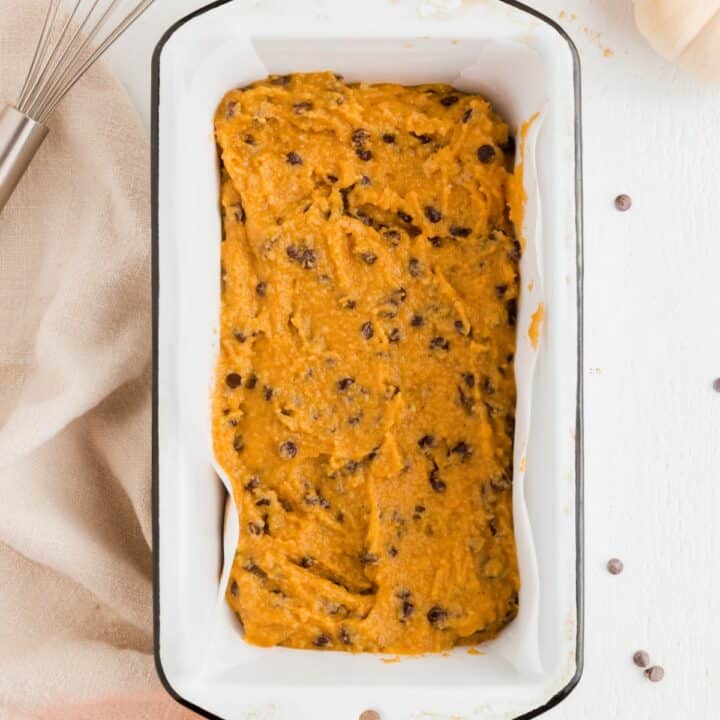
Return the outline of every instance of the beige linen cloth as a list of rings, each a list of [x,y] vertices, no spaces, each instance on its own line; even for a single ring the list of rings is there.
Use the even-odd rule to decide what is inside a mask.
[[[0,220],[0,719],[134,720],[191,717],[165,694],[155,676],[152,662],[150,438],[151,291],[150,286],[149,157],[146,136],[122,87],[102,68],[96,68],[74,91],[51,124],[51,135]],[[14,100],[27,70],[47,2],[43,0],[0,0],[0,101]]]

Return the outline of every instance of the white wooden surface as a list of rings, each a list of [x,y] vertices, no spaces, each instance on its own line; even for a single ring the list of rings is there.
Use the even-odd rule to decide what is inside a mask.
[[[560,706],[546,715],[549,720],[687,720],[720,718],[720,394],[712,391],[712,380],[720,374],[720,88],[701,84],[654,55],[633,27],[631,0],[526,0],[565,26],[580,50],[584,75],[586,274],[586,434],[587,598],[585,675],[578,689]],[[153,46],[171,22],[206,3],[202,0],[156,0],[155,6],[110,55],[110,62],[134,97],[146,123],[149,117],[149,61]],[[643,647],[666,669],[665,681],[650,684],[631,663],[632,652]],[[629,192],[635,204],[629,213],[618,213],[611,202],[618,192]],[[603,567],[610,556],[622,557],[626,570],[621,576],[611,577]],[[346,1],[349,12],[362,12],[362,3]]]

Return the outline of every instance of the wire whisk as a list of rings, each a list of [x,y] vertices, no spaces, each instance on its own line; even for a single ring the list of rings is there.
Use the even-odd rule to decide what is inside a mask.
[[[46,122],[61,102],[83,76],[124,32],[153,4],[154,0],[69,0],[49,0],[35,52],[16,104],[7,106],[0,114],[0,213],[4,207],[48,133]],[[63,12],[64,5],[69,5],[68,12]]]

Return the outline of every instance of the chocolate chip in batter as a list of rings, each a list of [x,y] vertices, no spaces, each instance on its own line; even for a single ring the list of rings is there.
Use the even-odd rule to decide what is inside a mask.
[[[225,382],[227,386],[232,389],[235,389],[241,386],[242,382],[242,377],[237,373],[231,373],[226,376]]]
[[[417,258],[411,257],[408,263],[408,271],[411,276],[416,278],[422,276],[422,267],[420,262]]]
[[[267,294],[267,283],[264,281],[260,281],[256,286],[256,294],[260,297],[265,297]]]
[[[246,134],[243,139],[246,145],[254,145],[256,144],[256,140],[254,136],[250,134]]]
[[[348,631],[345,627],[341,627],[339,633],[339,637],[342,643],[346,645],[351,645],[352,641],[350,635]]]
[[[422,515],[426,510],[425,506],[419,504],[415,506],[413,516],[412,516],[414,520],[420,520],[422,517]]]
[[[331,184],[337,183],[339,179],[338,177],[332,174],[328,174],[327,173],[326,178]]]
[[[395,230],[389,230],[384,233],[385,238],[392,246],[396,247],[399,243],[400,239],[400,233]]]
[[[369,251],[364,251],[366,252],[361,253],[361,257],[367,265],[373,265],[377,260],[377,256],[373,253]]]
[[[448,616],[448,611],[438,606],[434,606],[427,612],[427,619],[430,624],[434,626],[439,626],[446,620]]]
[[[382,138],[383,142],[387,144],[391,144],[395,143],[396,137],[394,134],[390,133],[386,133],[382,135]]]
[[[304,101],[293,104],[293,110],[295,114],[300,115],[304,114],[304,113],[313,109],[313,103],[309,101]]]
[[[437,248],[442,247],[443,241],[442,237],[438,236],[433,236],[429,238],[429,241],[433,246]]]
[[[485,144],[478,148],[477,153],[477,157],[480,162],[484,164],[488,164],[492,162],[496,156],[496,152],[493,146],[488,144]]]
[[[464,373],[462,377],[465,383],[469,388],[473,388],[475,384],[475,378],[474,374],[470,373]]]
[[[367,175],[363,175],[360,180],[360,184],[363,186],[368,186],[372,184],[371,178]]]
[[[302,157],[295,151],[292,151],[286,154],[286,161],[291,165],[297,166],[298,165],[302,165],[303,163]]]
[[[280,456],[286,459],[290,459],[294,458],[297,454],[298,450],[296,444],[289,440],[282,443],[279,450]]]
[[[516,141],[515,136],[509,135],[507,140],[499,146],[503,153],[510,155],[514,155],[516,150]]]
[[[435,440],[433,435],[428,434],[421,437],[418,441],[418,446],[422,449],[426,449],[434,446]]]
[[[242,452],[245,448],[245,442],[242,434],[236,433],[233,440],[233,449],[238,453]]]
[[[239,588],[238,583],[234,580],[232,580],[230,587],[230,593],[233,597],[237,598],[239,595]]]
[[[232,206],[233,214],[236,222],[241,223],[245,223],[246,219],[246,214],[243,206],[241,203],[237,203]]]
[[[395,546],[391,545],[392,546],[389,546],[387,550],[388,554],[391,558],[393,558],[397,556],[399,551],[398,550]]]
[[[368,161],[372,159],[373,155],[372,151],[366,148],[358,147],[356,150],[356,154],[358,158],[364,161]]]
[[[407,296],[407,292],[404,287],[399,287],[391,293],[390,300],[391,302],[399,305],[400,303],[404,302]]]
[[[256,521],[251,521],[253,522],[248,523],[248,529],[251,535],[259,536],[265,534],[265,523],[260,523]]]
[[[313,640],[313,644],[317,647],[327,647],[331,645],[331,639],[328,635],[323,633],[319,635]]]
[[[485,395],[491,395],[495,393],[496,389],[491,379],[487,376],[483,378],[482,390]]]
[[[351,310],[355,309],[357,303],[356,301],[352,299],[347,299],[343,304],[343,308],[346,309]]]
[[[472,231],[471,228],[461,226],[451,225],[449,229],[450,236],[456,237],[465,238],[469,237]]]
[[[517,311],[518,313],[517,299],[512,298],[506,302],[507,320],[509,327],[515,327],[517,323]]]
[[[231,101],[227,103],[226,114],[226,119],[232,119],[235,115],[235,111],[238,105],[237,101]]]
[[[414,132],[409,133],[415,138],[422,144],[428,144],[433,140],[432,135],[428,134],[418,134]]]
[[[249,480],[244,486],[245,490],[249,491],[253,491],[259,487],[260,483],[258,476],[252,476]]]
[[[363,128],[359,128],[354,130],[351,137],[353,144],[362,144],[368,140],[369,140],[371,136],[370,132]]]
[[[291,81],[291,75],[274,75],[270,77],[270,84],[277,86],[287,86]]]
[[[315,563],[315,559],[310,556],[303,556],[300,560],[299,564],[301,568],[307,569],[312,568]]]
[[[428,478],[431,486],[434,491],[439,494],[444,493],[447,487],[446,483],[439,476],[439,472],[438,468],[433,468],[430,473]]]
[[[460,404],[463,409],[467,415],[473,415],[474,405],[472,398],[467,395],[466,394],[461,386],[458,385],[457,387],[459,399]]]
[[[379,560],[379,555],[371,553],[366,551],[360,554],[358,558],[361,564],[376,564]]]
[[[342,379],[337,382],[337,388],[341,391],[345,391],[349,389],[355,382],[354,378],[348,377]]]
[[[463,441],[459,441],[451,450],[452,454],[460,455],[462,462],[466,462],[470,458],[472,454],[472,450],[468,444]]]
[[[459,97],[456,95],[451,95],[445,97],[440,100],[441,105],[445,107],[450,107],[454,105],[459,101]]]
[[[464,335],[466,331],[464,322],[463,321],[458,319],[454,321],[454,326],[456,330],[459,334]]]
[[[366,321],[361,327],[361,334],[366,340],[370,340],[374,335],[374,330],[373,325],[370,321]]]
[[[267,385],[263,387],[263,396],[264,400],[268,401],[272,400],[272,399],[274,395],[274,389],[271,387]]]
[[[266,506],[270,506],[272,504],[271,503],[270,499],[266,498],[261,498],[255,502],[255,506],[260,507]]]
[[[393,328],[388,336],[388,341],[391,343],[399,343],[401,339],[401,334],[399,328]]]
[[[462,117],[462,121],[465,125],[471,118],[473,114],[473,112],[472,108],[467,108],[464,113]]]
[[[314,250],[304,245],[289,245],[286,249],[286,253],[289,259],[297,263],[304,269],[314,269],[317,264],[317,256]]]
[[[247,336],[242,331],[236,330],[234,332],[233,330],[233,335],[238,342],[242,344],[247,340]]]
[[[426,217],[431,223],[435,224],[440,222],[443,217],[442,212],[433,206],[426,206],[424,209],[424,213]]]
[[[438,349],[448,351],[450,346],[450,344],[448,340],[441,336],[435,336],[430,342],[430,350]]]
[[[354,416],[350,416],[347,420],[348,425],[352,427],[358,426],[362,418],[362,416],[363,415],[359,414]]]
[[[490,484],[493,489],[498,492],[504,491],[508,489],[512,486],[512,479],[507,471],[501,470],[490,479]]]
[[[396,213],[399,219],[406,223],[412,223],[413,221],[413,217],[407,213],[399,209]]]
[[[514,262],[519,262],[522,256],[522,248],[519,241],[515,240],[509,253],[508,254],[509,258]]]
[[[503,284],[495,286],[495,294],[498,299],[503,299],[508,289],[508,284]]]
[[[425,320],[423,316],[419,314],[414,314],[411,319],[411,325],[414,327],[421,327],[425,324]]]

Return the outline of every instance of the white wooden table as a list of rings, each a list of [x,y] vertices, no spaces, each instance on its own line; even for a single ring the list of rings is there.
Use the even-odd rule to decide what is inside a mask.
[[[586,452],[587,580],[586,656],[584,678],[572,696],[545,717],[556,720],[711,720],[720,717],[720,393],[712,392],[712,380],[720,374],[720,88],[703,85],[654,55],[634,28],[631,0],[526,0],[565,26],[582,55],[584,88],[586,237]],[[174,20],[207,3],[202,0],[156,0],[155,6],[110,55],[111,64],[130,91],[147,125],[149,121],[150,53],[162,33]],[[631,663],[632,652],[642,647],[667,670],[664,682],[652,685]],[[634,204],[630,212],[618,213],[612,200],[620,191],[631,194]],[[614,578],[605,571],[605,562],[614,555],[625,560],[625,573]],[[351,13],[361,11],[361,4],[343,0]]]

